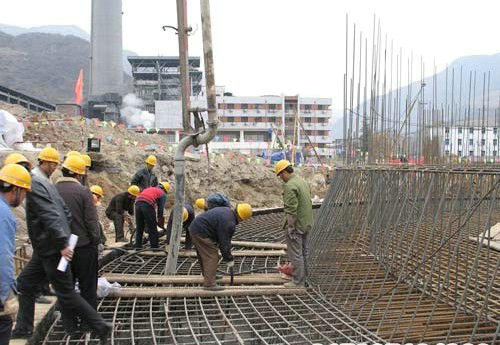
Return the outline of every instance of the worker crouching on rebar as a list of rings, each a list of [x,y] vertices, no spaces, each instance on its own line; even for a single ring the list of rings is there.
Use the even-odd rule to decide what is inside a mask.
[[[192,240],[196,250],[198,259],[204,279],[203,285],[205,289],[214,291],[224,289],[216,283],[216,275],[219,259],[219,248],[223,259],[227,263],[227,267],[231,268],[234,267],[234,259],[231,253],[231,240],[234,234],[236,226],[240,221],[244,221],[250,218],[252,214],[252,207],[248,204],[238,204],[234,210],[229,207],[216,207],[201,214],[196,217],[189,228]]]
[[[124,233],[124,223],[127,218],[129,225],[129,227],[132,222],[130,216],[134,215],[134,205],[136,197],[140,194],[140,188],[135,185],[131,185],[126,192],[119,193],[112,198],[105,212],[107,218],[113,221],[115,232],[115,242],[125,242],[126,240]]]
[[[285,237],[287,245],[287,253],[293,268],[292,277],[292,281],[283,285],[290,287],[305,286],[307,279],[307,261],[309,253],[309,233],[312,227],[313,222],[312,205],[310,188],[306,181],[293,173],[294,171],[290,162],[286,160],[281,160],[276,164],[275,171],[277,175],[285,182],[284,187],[283,198],[285,218],[283,227],[285,231]]]
[[[142,249],[143,233],[145,228],[149,236],[150,247],[153,249],[159,248],[158,237],[159,237],[157,227],[164,228],[164,224],[165,222],[163,213],[165,207],[167,194],[171,189],[169,182],[162,182],[156,187],[145,188],[137,197],[135,205],[136,227],[136,236],[135,249]]]

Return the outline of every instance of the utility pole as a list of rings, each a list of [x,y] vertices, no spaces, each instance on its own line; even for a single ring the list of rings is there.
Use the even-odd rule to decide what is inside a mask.
[[[182,109],[182,121],[184,132],[187,133],[191,131],[190,110],[190,80],[188,58],[188,34],[191,30],[191,28],[187,26],[187,0],[177,0],[177,15],[178,25],[177,29],[179,46],[179,67],[181,87]]]

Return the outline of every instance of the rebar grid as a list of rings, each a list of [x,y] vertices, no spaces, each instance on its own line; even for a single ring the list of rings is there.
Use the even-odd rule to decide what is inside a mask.
[[[447,342],[484,341],[490,343],[499,342],[496,335],[500,317],[500,280],[496,278],[500,259],[500,254],[481,241],[488,236],[489,229],[500,220],[499,187],[499,175],[497,171],[479,171],[469,172],[457,169],[453,171],[433,168],[434,171],[377,168],[373,169],[343,169],[337,172],[328,195],[319,213],[312,235],[312,255],[310,267],[312,278],[333,303],[337,304],[351,317],[387,341],[404,342]]]

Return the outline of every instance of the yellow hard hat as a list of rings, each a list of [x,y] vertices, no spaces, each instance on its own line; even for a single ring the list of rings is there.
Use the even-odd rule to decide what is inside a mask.
[[[140,194],[140,189],[139,187],[135,185],[131,185],[128,189],[128,193],[136,197]]]
[[[253,212],[250,204],[245,203],[243,204],[238,204],[236,208],[238,214],[240,218],[244,221],[250,218],[251,217]]]
[[[183,210],[183,223],[186,222],[189,216],[188,210],[184,207]]]
[[[66,155],[66,157],[73,156],[81,156],[81,153],[77,151],[69,151]]]
[[[146,163],[151,165],[154,166],[157,164],[157,160],[155,156],[153,155],[151,155],[147,157],[145,161]]]
[[[281,160],[276,164],[275,169],[276,175],[278,175],[285,169],[290,166],[291,166],[291,163],[287,160]]]
[[[203,210],[206,208],[206,202],[204,198],[200,198],[195,201],[195,205],[199,208]]]
[[[81,156],[84,161],[86,165],[86,167],[91,167],[91,162],[92,164],[91,157],[89,155],[85,154],[83,155],[81,155]]]
[[[171,187],[169,182],[160,182],[161,186],[163,186],[163,188],[167,193],[171,191]]]
[[[62,166],[68,170],[74,173],[81,175],[85,175],[86,171],[86,167],[85,162],[81,156],[71,155],[66,158]]]
[[[0,171],[0,180],[12,185],[31,191],[31,176],[29,172],[23,166],[16,164],[6,164]]]
[[[4,161],[4,165],[10,164],[14,164],[25,163],[31,164],[27,158],[23,155],[19,153],[11,153],[6,157]]]
[[[105,196],[104,195],[103,189],[98,185],[94,185],[90,187],[90,191],[95,194],[99,195],[101,197]]]
[[[39,153],[38,158],[39,160],[44,161],[59,163],[60,161],[60,153],[55,149],[51,147],[46,147]]]

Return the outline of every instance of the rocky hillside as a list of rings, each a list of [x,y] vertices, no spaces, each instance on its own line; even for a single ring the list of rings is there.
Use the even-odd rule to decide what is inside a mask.
[[[52,103],[69,102],[74,102],[74,86],[79,72],[83,67],[85,86],[84,95],[86,96],[89,84],[89,67],[90,45],[88,41],[71,35],[65,36],[57,34],[35,33],[24,34],[13,36],[0,32],[0,84]],[[125,74],[126,85],[124,87],[124,93],[131,91],[131,78]]]

